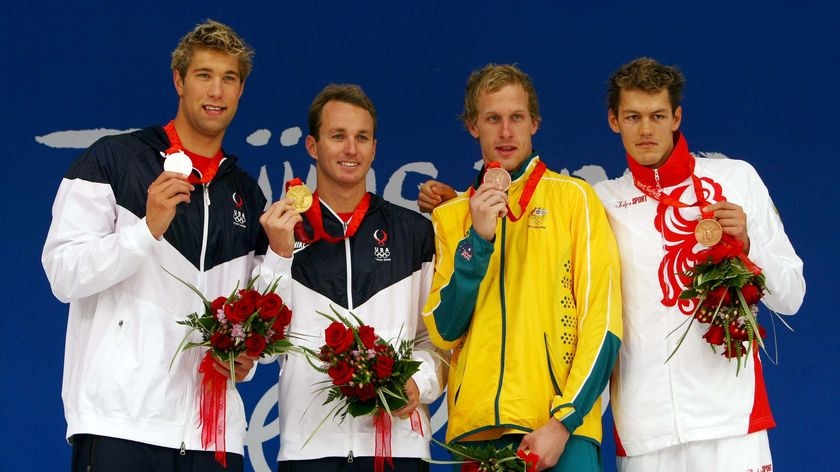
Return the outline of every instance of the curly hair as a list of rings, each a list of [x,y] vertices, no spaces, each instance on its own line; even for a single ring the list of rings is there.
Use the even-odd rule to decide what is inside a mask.
[[[214,49],[229,54],[239,60],[240,79],[244,81],[252,71],[254,51],[231,27],[216,21],[208,19],[198,25],[181,39],[172,54],[171,67],[173,71],[178,71],[183,78],[186,74],[193,54],[197,49]]]
[[[359,85],[353,84],[329,84],[316,95],[311,104],[308,111],[308,120],[309,134],[318,140],[320,131],[322,110],[327,103],[331,101],[336,101],[350,104],[364,109],[369,112],[373,123],[373,137],[376,137],[377,121],[377,117],[376,110],[372,101],[365,93]]]
[[[486,93],[493,93],[508,85],[515,84],[521,85],[528,97],[528,110],[532,120],[538,123],[541,119],[536,92],[530,77],[515,65],[509,64],[494,64],[490,63],[478,70],[473,71],[467,82],[464,103],[464,109],[460,117],[467,127],[474,123],[478,117],[478,101],[481,94]]]
[[[607,99],[607,108],[617,115],[620,98],[621,89],[636,89],[651,93],[657,93],[667,88],[673,112],[680,105],[686,80],[684,76],[676,66],[667,66],[660,64],[655,60],[647,57],[640,57],[622,66],[612,74],[608,82]]]

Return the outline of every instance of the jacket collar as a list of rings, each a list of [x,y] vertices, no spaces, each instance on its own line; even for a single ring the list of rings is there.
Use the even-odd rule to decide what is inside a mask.
[[[647,188],[660,190],[683,182],[693,174],[695,163],[695,159],[688,150],[687,142],[682,134],[678,131],[674,133],[675,146],[671,153],[661,167],[654,169],[644,166],[635,161],[628,152],[626,157],[630,171],[636,184]]]

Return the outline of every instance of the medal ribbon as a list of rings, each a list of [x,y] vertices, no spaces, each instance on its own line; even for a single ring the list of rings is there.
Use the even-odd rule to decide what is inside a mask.
[[[201,443],[203,448],[207,449],[211,444],[215,444],[215,458],[217,462],[226,468],[226,445],[225,441],[226,401],[227,377],[215,370],[211,351],[207,351],[199,367],[199,373],[203,374],[200,397],[200,407]]]
[[[678,199],[666,194],[659,188],[654,189],[638,180],[634,177],[634,184],[641,192],[659,202],[672,207],[679,208],[684,208],[692,206],[696,206],[700,209],[702,218],[705,219],[714,218],[713,212],[703,212],[702,208],[709,204],[703,197],[702,185],[699,178],[693,172],[694,164],[693,160],[690,166],[691,170],[690,178],[692,179],[692,184],[697,200],[695,204],[688,204],[683,202]]]
[[[336,243],[352,237],[357,231],[370,205],[370,194],[366,192],[361,200],[357,205],[342,237],[335,237],[328,234],[324,228],[319,198],[316,190],[313,194],[313,199],[311,207],[303,215],[309,222],[313,229],[314,235],[310,238],[306,233],[301,223],[295,226],[295,232],[298,239],[305,243],[310,244],[319,240],[323,240],[332,243]],[[292,181],[301,179],[294,179],[287,184],[287,190]]]
[[[391,468],[394,469],[391,450],[391,416],[384,409],[380,409],[373,415],[373,422],[375,430],[375,447],[374,472],[384,472],[384,463],[387,461]]]
[[[525,211],[541,178],[547,170],[546,166],[542,161],[538,161],[533,170],[526,181],[525,186],[519,199],[518,204],[520,211],[519,217],[514,215],[510,207],[506,205],[507,209],[507,215],[511,222],[515,222],[525,215]],[[500,163],[495,162],[487,164],[487,168],[501,167]],[[469,187],[469,195],[472,196],[475,192],[474,187]]]

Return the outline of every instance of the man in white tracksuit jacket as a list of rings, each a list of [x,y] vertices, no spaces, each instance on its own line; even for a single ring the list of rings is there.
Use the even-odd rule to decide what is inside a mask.
[[[693,311],[693,301],[678,299],[688,279],[680,274],[694,265],[692,255],[703,248],[695,239],[694,230],[701,213],[713,214],[725,233],[743,242],[745,255],[764,271],[767,288],[763,303],[779,314],[795,314],[802,302],[805,291],[801,259],[796,255],[762,180],[750,164],[739,160],[694,158],[679,130],[682,114],[680,103],[685,78],[676,68],[660,65],[652,59],[640,58],[620,68],[609,80],[608,117],[610,128],[621,135],[630,172],[617,179],[598,183],[595,188],[603,202],[618,243],[621,257],[624,318],[624,340],[612,384],[612,406],[617,432],[618,467],[623,472],[691,470],[739,471],[772,471],[772,463],[766,431],[775,425],[767,400],[758,348],[752,351],[736,377],[733,362],[712,351],[702,336],[709,325],[694,323],[675,355],[666,362],[681,337],[679,328]],[[763,323],[771,315],[765,311],[758,316]]]

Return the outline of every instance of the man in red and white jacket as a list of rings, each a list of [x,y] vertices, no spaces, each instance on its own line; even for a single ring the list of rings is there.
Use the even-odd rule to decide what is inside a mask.
[[[708,325],[694,322],[676,354],[668,360],[680,341],[682,325],[693,312],[692,301],[678,298],[689,279],[682,274],[693,266],[693,254],[704,248],[695,241],[694,229],[701,214],[717,219],[724,233],[743,242],[745,255],[764,271],[767,290],[762,302],[775,312],[791,316],[800,308],[805,292],[802,263],[792,247],[766,188],[753,167],[740,160],[697,158],[690,154],[684,136],[678,131],[682,118],[681,98],[685,77],[675,68],[661,65],[649,58],[639,58],[621,67],[609,80],[608,118],[611,129],[622,136],[630,172],[619,178],[598,183],[595,188],[603,203],[619,246],[623,275],[624,341],[611,387],[613,414],[615,418],[619,469],[624,472],[691,470],[771,471],[772,463],[766,430],[775,425],[767,399],[758,349],[753,349],[736,377],[735,366],[719,353],[715,353],[702,337]]]

